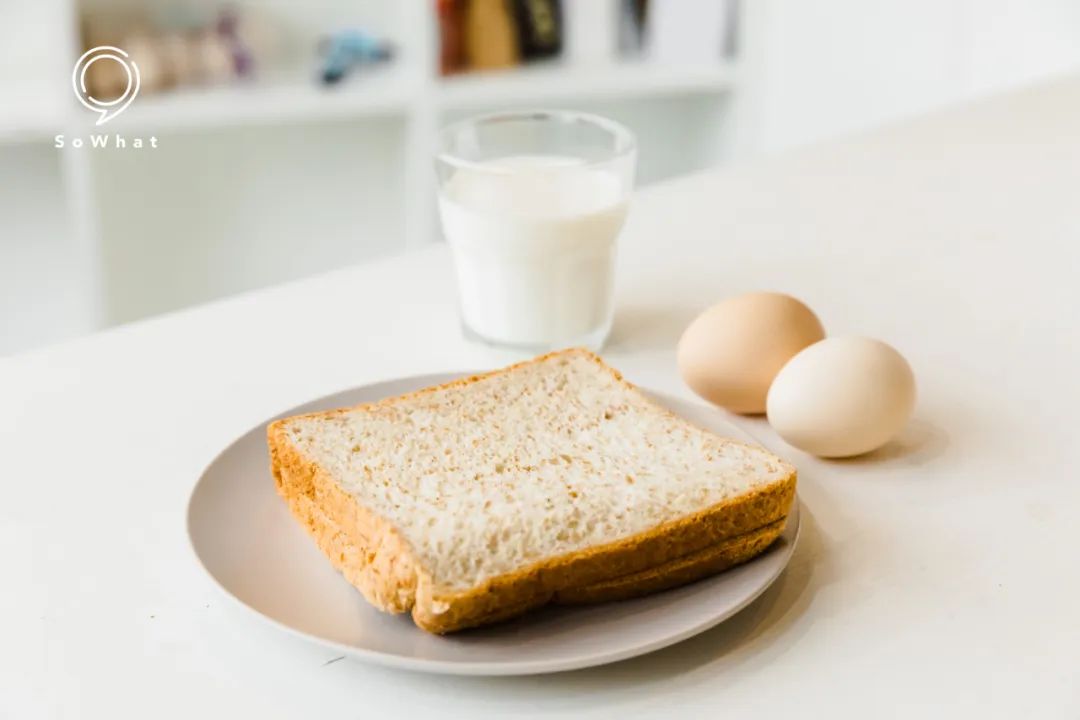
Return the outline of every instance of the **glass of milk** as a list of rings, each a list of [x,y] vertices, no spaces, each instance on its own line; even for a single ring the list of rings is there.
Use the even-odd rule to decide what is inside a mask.
[[[452,252],[458,280],[461,316],[466,336],[496,346],[536,352],[572,346],[601,348],[612,326],[615,244],[626,217],[636,162],[636,145],[633,135],[623,126],[601,117],[576,112],[543,110],[499,113],[467,119],[442,130],[436,162],[439,182],[439,206],[443,229]]]

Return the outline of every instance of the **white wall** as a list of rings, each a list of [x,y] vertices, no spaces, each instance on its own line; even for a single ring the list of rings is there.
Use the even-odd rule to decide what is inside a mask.
[[[744,47],[747,63],[744,71],[747,112],[740,125],[744,153],[770,152],[874,126],[944,105],[1070,71],[1080,72],[1080,2],[1073,0],[864,0],[744,0]]]

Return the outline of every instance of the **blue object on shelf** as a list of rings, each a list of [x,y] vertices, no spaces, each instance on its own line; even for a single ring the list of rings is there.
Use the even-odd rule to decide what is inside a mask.
[[[323,84],[335,84],[345,77],[351,70],[359,66],[379,64],[389,61],[393,55],[393,49],[390,44],[362,31],[352,30],[342,30],[322,40],[320,47],[323,58],[320,76]]]

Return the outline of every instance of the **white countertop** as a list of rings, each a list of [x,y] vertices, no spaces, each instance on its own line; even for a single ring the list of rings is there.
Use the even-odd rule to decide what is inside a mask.
[[[291,717],[322,718],[570,716],[606,718],[716,711],[736,717],[927,717],[1079,717],[1080,713],[1080,562],[1077,558],[1080,329],[1080,81],[1069,80],[762,164],[668,182],[636,196],[621,252],[616,333],[604,355],[634,381],[689,397],[674,371],[674,342],[694,312],[729,294],[753,288],[780,289],[807,300],[832,334],[868,334],[890,341],[910,359],[920,384],[916,418],[901,441],[867,459],[823,462],[786,447],[760,419],[739,422],[799,468],[805,535],[787,572],[758,602],[721,627],[656,654],[598,669],[534,678],[478,679],[425,676],[344,661],[247,616],[204,578],[187,547],[183,518],[189,492],[207,460],[234,437],[274,412],[327,392],[392,376],[501,363],[459,338],[449,260],[442,246],[118,329],[54,348],[0,361],[0,451],[4,464],[0,529],[0,717]]]

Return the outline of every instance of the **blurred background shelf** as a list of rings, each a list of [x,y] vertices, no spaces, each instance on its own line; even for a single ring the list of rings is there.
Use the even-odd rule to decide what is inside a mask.
[[[165,132],[197,129],[278,125],[405,113],[415,93],[414,82],[391,69],[377,69],[340,87],[327,88],[316,85],[310,80],[268,80],[222,87],[186,89],[148,97],[132,106],[108,125],[108,129],[148,132]]]
[[[142,98],[105,127],[94,127],[93,132],[163,132],[315,122],[371,116],[406,115],[413,112],[418,97],[424,96],[422,82],[391,69],[375,69],[338,87],[320,87],[309,80],[281,79],[218,87],[182,89]],[[601,68],[578,69],[560,61],[512,70],[476,73],[436,79],[432,103],[437,111],[506,105],[611,101],[717,94],[732,90],[735,80],[735,65],[730,62],[718,62],[715,67],[664,68],[644,61],[626,61]],[[85,126],[86,110],[74,105],[63,113],[49,113],[9,118],[0,125],[0,143],[48,140],[70,128]]]
[[[543,104],[553,101],[577,101],[620,100],[677,95],[693,95],[726,92],[732,88],[735,77],[735,64],[727,60],[718,60],[711,66],[671,67],[648,62],[627,60],[600,67],[575,67],[571,64],[557,61],[512,70],[477,73],[446,78],[439,81],[438,100],[443,107],[473,107],[504,103],[512,104],[525,103]]]
[[[123,133],[162,133],[324,122],[332,120],[405,114],[409,109],[417,91],[398,72],[380,70],[343,88],[323,88],[309,81],[265,80],[247,85],[184,89],[142,98],[103,127],[87,123],[87,110],[74,104],[59,112],[17,116],[0,120],[0,145],[52,141],[56,134],[75,132],[80,135],[118,132]]]

